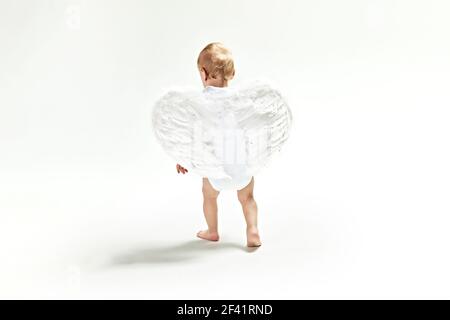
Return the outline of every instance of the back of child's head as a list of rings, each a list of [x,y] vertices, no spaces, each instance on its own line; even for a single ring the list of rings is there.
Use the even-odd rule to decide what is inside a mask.
[[[197,62],[199,70],[204,69],[209,76],[215,79],[227,80],[231,80],[234,76],[235,72],[233,59],[231,51],[225,47],[222,43],[215,42],[207,45],[200,53]]]

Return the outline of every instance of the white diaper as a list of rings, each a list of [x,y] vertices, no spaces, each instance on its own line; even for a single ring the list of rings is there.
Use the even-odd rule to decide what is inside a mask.
[[[218,179],[208,178],[209,181],[214,189],[218,191],[227,190],[240,190],[244,188],[251,182],[252,176],[232,176],[232,178],[230,179]]]

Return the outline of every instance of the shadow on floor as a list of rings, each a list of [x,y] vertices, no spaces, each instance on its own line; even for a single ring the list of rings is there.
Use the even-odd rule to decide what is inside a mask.
[[[226,250],[237,249],[246,252],[254,252],[257,248],[249,248],[234,243],[220,242],[210,242],[198,239],[200,240],[193,240],[182,244],[171,246],[155,246],[150,248],[146,248],[134,250],[125,254],[118,255],[113,257],[110,262],[109,266],[116,266],[138,264],[154,264],[175,263],[182,262],[199,258],[209,255],[213,252]]]

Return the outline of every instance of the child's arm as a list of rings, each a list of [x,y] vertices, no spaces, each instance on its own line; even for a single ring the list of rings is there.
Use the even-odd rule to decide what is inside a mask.
[[[178,173],[180,173],[180,172],[184,174],[188,172],[188,170],[180,165],[181,164],[177,164],[176,167]]]

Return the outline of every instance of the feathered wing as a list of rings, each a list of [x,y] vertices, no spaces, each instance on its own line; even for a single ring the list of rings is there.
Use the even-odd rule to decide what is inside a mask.
[[[208,114],[212,112],[207,107],[207,101],[205,101],[201,92],[189,91],[170,91],[158,100],[154,106],[152,116],[152,121],[154,133],[158,141],[166,152],[176,161],[185,167],[192,170],[202,176],[214,178],[225,178],[229,177],[225,172],[221,161],[216,155],[214,145],[214,130],[216,126],[214,115]]]
[[[237,164],[245,166],[247,174],[253,175],[268,163],[273,154],[280,149],[289,136],[292,120],[291,112],[286,102],[279,92],[266,83],[260,81],[256,81],[240,87],[235,87],[225,95],[206,94],[202,92],[188,91],[170,91],[159,100],[155,105],[152,118],[154,131],[158,141],[169,155],[182,165],[205,177],[216,178],[231,178],[228,171],[229,163],[224,157],[224,150],[229,151],[224,143],[224,117],[231,114],[234,122],[233,131],[241,131],[239,147],[243,149],[244,158]]]
[[[235,94],[231,96],[230,107],[233,108],[238,128],[243,131],[245,148],[246,164],[248,174],[253,175],[263,167],[267,165],[274,154],[279,151],[288,138],[290,133],[292,122],[292,113],[286,101],[278,90],[274,89],[270,84],[260,81],[256,81],[238,89]]]

